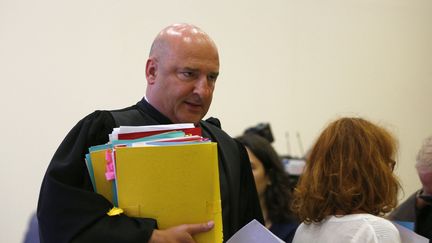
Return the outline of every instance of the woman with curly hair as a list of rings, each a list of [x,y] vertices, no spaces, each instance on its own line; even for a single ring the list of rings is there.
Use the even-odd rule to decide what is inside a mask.
[[[323,131],[314,145],[309,156],[303,173],[295,190],[292,208],[303,223],[297,229],[293,242],[298,243],[318,242],[327,243],[352,243],[356,242],[367,243],[396,243],[401,242],[398,230],[392,223],[382,217],[397,205],[397,195],[400,185],[393,171],[395,163],[396,142],[392,135],[383,128],[361,118],[341,118],[329,124]]]
[[[291,196],[291,190],[289,184],[289,179],[288,175],[285,171],[282,163],[273,147],[265,138],[253,133],[245,133],[243,136],[236,138],[245,146],[249,156],[262,211],[264,216],[265,226],[278,237],[288,243],[291,242],[299,222],[290,210]]]

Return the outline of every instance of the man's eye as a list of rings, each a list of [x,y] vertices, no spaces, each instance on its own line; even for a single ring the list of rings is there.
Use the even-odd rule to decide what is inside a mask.
[[[218,75],[214,74],[215,75],[211,74],[209,76],[208,74],[208,79],[209,81],[213,81],[213,82],[217,80]]]
[[[194,76],[194,73],[190,71],[185,71],[181,72],[181,75],[186,78],[190,78]]]

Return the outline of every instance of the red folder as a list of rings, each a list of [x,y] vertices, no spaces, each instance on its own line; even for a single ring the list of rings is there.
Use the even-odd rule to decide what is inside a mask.
[[[201,129],[200,127],[196,127],[194,128],[178,129],[164,130],[154,131],[142,132],[130,133],[118,134],[118,139],[121,140],[129,140],[141,138],[167,132],[174,131],[181,131],[185,132],[186,135],[196,135],[201,136]]]

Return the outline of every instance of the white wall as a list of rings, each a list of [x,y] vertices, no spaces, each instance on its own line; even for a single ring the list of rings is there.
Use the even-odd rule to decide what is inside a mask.
[[[402,181],[406,196],[420,186],[413,167],[415,156],[423,138],[432,133],[432,95],[432,1],[426,0],[345,0],[197,1],[130,1],[96,0],[89,1],[19,0],[0,0],[0,99],[2,110],[0,124],[2,129],[0,182],[2,214],[0,218],[1,242],[21,242],[30,214],[35,211],[41,179],[52,155],[67,132],[80,118],[96,109],[120,108],[135,103],[143,96],[145,88],[144,65],[151,41],[159,30],[169,24],[177,22],[190,22],[202,27],[214,38],[220,49],[221,68],[213,105],[208,115],[220,117],[224,128],[233,136],[241,134],[245,128],[261,122],[270,122],[276,139],[274,145],[281,154],[287,154],[285,133],[290,132],[292,154],[299,154],[295,137],[296,131],[301,134],[305,149],[309,147],[318,133],[329,120],[341,115],[359,115],[385,125],[395,133],[401,142],[397,171]]]

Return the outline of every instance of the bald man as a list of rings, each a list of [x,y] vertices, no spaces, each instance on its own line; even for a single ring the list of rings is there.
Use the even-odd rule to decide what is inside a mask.
[[[110,111],[96,111],[82,119],[69,133],[59,147],[51,161],[44,178],[41,189],[38,206],[38,215],[41,242],[92,242],[116,243],[141,242],[194,242],[193,235],[212,230],[213,222],[202,222],[198,224],[185,224],[163,230],[157,229],[157,223],[155,219],[129,217],[123,214],[112,218],[106,214],[114,205],[93,190],[84,159],[89,147],[108,142],[108,135],[116,127],[123,126],[165,124],[191,122],[202,128],[203,136],[209,138],[218,144],[218,150],[224,241],[228,239],[239,229],[253,219],[263,222],[249,161],[245,149],[220,129],[220,122],[214,118],[208,122],[202,120],[210,106],[215,85],[219,72],[219,59],[216,45],[207,34],[195,26],[188,24],[175,24],[163,29],[154,40],[146,66],[147,89],[145,97],[135,105],[120,110]]]
[[[423,144],[418,153],[416,160],[417,162],[415,166],[417,170],[418,176],[422,185],[422,188],[413,194],[396,208],[388,217],[392,220],[414,222],[414,231],[419,234],[429,239],[429,242],[432,242],[432,136],[428,136],[424,141]]]

